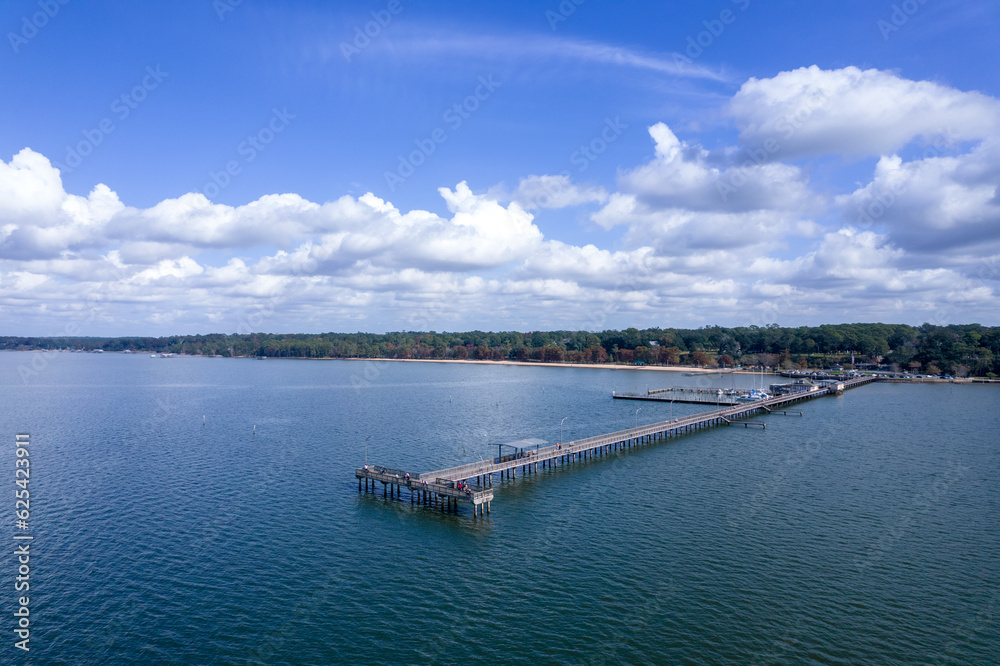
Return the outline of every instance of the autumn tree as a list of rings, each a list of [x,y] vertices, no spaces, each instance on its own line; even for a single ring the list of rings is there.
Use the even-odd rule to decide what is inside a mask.
[[[692,364],[698,367],[704,367],[710,365],[712,361],[711,357],[706,353],[702,351],[695,351],[690,354],[689,359]]]
[[[661,364],[670,365],[677,365],[680,361],[680,354],[681,350],[675,346],[671,346],[667,347],[659,347],[658,359]]]
[[[589,355],[589,362],[594,363],[605,363],[608,359],[607,351],[601,345],[594,345],[587,348],[587,352]]]
[[[564,353],[562,349],[556,346],[548,345],[540,349],[540,360],[547,362],[560,362],[564,360]]]

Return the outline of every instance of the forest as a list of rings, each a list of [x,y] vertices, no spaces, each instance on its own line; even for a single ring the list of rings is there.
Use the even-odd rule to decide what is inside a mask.
[[[775,325],[727,328],[714,326],[691,329],[660,328],[590,331],[423,332],[288,334],[218,334],[159,337],[0,337],[0,350],[93,350],[183,354],[233,357],[442,359],[509,360],[557,363],[680,365],[707,367],[762,366],[789,370],[843,366],[875,367],[917,373],[996,377],[1000,372],[1000,328],[975,324],[942,326],[859,323],[788,328]]]

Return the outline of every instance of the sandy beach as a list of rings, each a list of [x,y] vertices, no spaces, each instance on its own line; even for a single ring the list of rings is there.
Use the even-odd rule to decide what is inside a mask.
[[[742,370],[701,368],[686,366],[659,366],[620,364],[583,364],[579,363],[516,361],[506,360],[501,361],[489,360],[459,359],[398,359],[376,358],[352,358],[343,360],[381,362],[409,362],[432,363],[477,364],[510,365],[541,367],[564,367],[595,369],[630,370],[700,373],[709,374],[727,374],[731,373],[746,374],[760,374]]]

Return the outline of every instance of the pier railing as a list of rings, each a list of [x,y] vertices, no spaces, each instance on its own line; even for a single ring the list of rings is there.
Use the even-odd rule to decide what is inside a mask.
[[[399,469],[374,466],[356,469],[360,491],[362,479],[373,479],[396,489],[406,487],[411,490],[411,502],[419,491],[428,491],[456,505],[459,500],[470,500],[476,510],[487,509],[493,497],[492,474],[507,472],[512,477],[520,466],[525,471],[537,470],[539,463],[558,463],[578,454],[591,455],[597,450],[625,448],[651,441],[721,424],[731,425],[742,419],[760,412],[769,412],[791,404],[825,395],[838,394],[847,389],[876,381],[876,377],[864,377],[835,383],[821,389],[782,395],[752,402],[742,402],[699,413],[544,447],[524,452],[521,456],[500,462],[490,459],[438,470],[416,474]],[[457,482],[477,478],[489,479],[490,488],[480,484],[470,487],[457,488]],[[765,425],[741,421],[748,425]]]
[[[785,404],[813,398],[871,382],[877,378],[865,377],[839,383],[819,390],[773,397],[753,402],[743,402],[724,406],[718,409],[614,432],[541,448],[526,457],[497,464],[492,461],[483,461],[422,473],[419,478],[444,478],[454,480],[461,480],[505,471],[509,469],[591,449],[605,445],[642,438],[673,430],[681,430],[715,418],[731,420],[741,414],[748,414]]]

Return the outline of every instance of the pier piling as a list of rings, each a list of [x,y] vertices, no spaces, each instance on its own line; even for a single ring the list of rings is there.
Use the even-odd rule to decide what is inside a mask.
[[[501,479],[515,480],[518,466],[524,475],[537,474],[539,462],[543,469],[556,469],[560,463],[579,462],[607,455],[614,451],[624,452],[640,445],[673,438],[681,434],[688,434],[719,425],[743,424],[745,429],[751,426],[766,428],[766,422],[743,420],[759,412],[803,416],[801,411],[778,408],[826,395],[836,395],[846,390],[876,381],[873,376],[843,382],[826,389],[784,395],[753,402],[725,405],[721,402],[718,409],[607,434],[522,452],[508,460],[502,458],[417,474],[376,466],[355,469],[360,491],[362,478],[367,493],[369,478],[375,493],[375,481],[383,482],[383,498],[390,492],[395,499],[400,499],[401,488],[405,485],[409,490],[413,505],[415,491],[418,502],[427,505],[440,504],[441,511],[457,512],[462,504],[470,503],[475,517],[491,514],[491,503],[494,496],[493,475],[498,473]],[[625,398],[626,394],[613,394],[615,398]],[[468,484],[470,479],[477,482],[474,487]],[[660,399],[648,397],[639,399]]]

